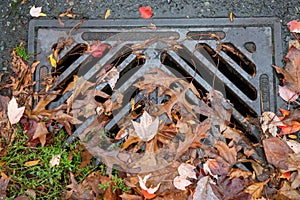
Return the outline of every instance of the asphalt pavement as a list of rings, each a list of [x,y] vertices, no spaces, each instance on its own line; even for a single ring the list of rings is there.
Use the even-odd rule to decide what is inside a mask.
[[[33,5],[38,6],[42,6],[42,12],[48,15],[45,17],[40,17],[40,19],[56,19],[59,14],[64,12],[70,7],[72,7],[72,11],[77,14],[78,19],[85,17],[92,19],[103,19],[107,9],[111,9],[111,14],[108,19],[135,19],[140,18],[138,7],[150,5],[153,12],[153,18],[187,18],[197,18],[228,17],[232,11],[234,18],[257,17],[278,17],[282,24],[282,44],[285,51],[287,48],[287,43],[292,37],[287,29],[286,24],[293,19],[300,20],[300,4],[299,0],[292,0],[288,1],[280,0],[247,0],[249,1],[235,0],[220,1],[212,0],[154,0],[150,1],[140,0],[53,0],[23,0],[25,3],[21,4],[22,0],[1,0],[0,1],[0,71],[8,69],[10,65],[10,56],[12,49],[22,41],[27,43],[28,29],[28,23],[32,18],[28,12]]]

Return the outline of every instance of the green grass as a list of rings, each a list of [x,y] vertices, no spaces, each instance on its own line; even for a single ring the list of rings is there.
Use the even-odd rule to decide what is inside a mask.
[[[18,196],[25,193],[26,189],[33,189],[36,193],[37,199],[58,199],[61,197],[62,193],[70,183],[69,172],[71,171],[75,175],[78,182],[82,181],[92,170],[90,166],[86,166],[82,168],[79,168],[81,161],[81,157],[80,152],[76,153],[73,151],[74,154],[72,160],[68,159],[70,152],[75,149],[76,144],[72,144],[68,150],[61,147],[67,136],[64,130],[62,130],[53,135],[54,141],[51,146],[39,147],[30,147],[26,145],[27,137],[22,130],[18,130],[14,142],[7,150],[7,155],[0,157],[0,163],[2,163],[0,167],[1,171],[8,175],[10,178],[10,183],[7,189],[7,199],[13,199]],[[51,168],[50,168],[49,163],[53,156],[58,154],[61,155],[60,164]],[[38,164],[27,168],[24,164],[28,161],[39,160],[40,160]]]
[[[23,43],[22,43],[18,46],[16,46],[15,50],[18,56],[19,56],[26,61],[29,61],[27,60],[31,57],[27,54],[27,52]]]

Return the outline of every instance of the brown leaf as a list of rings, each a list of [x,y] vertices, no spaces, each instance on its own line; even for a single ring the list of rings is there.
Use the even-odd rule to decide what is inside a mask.
[[[260,197],[261,197],[262,193],[262,191],[264,187],[269,181],[270,180],[267,180],[263,182],[258,182],[251,185],[247,187],[247,188],[243,191],[252,195],[252,198],[250,198],[254,200],[256,199]]]
[[[300,185],[300,169],[299,171],[298,169],[297,174],[294,179],[291,185],[291,188],[294,189],[298,188]]]
[[[10,181],[9,177],[8,179],[3,179],[5,178],[1,177],[0,182],[0,199],[4,199],[2,200],[6,199],[6,189],[9,183],[9,179]]]
[[[234,165],[236,163],[237,153],[235,147],[233,147],[229,148],[226,143],[225,143],[221,141],[216,141],[215,143],[215,147],[218,151],[220,156],[226,160],[230,165]]]
[[[283,74],[284,78],[284,84],[291,90],[297,93],[300,93],[300,68],[299,70],[300,64],[300,50],[299,50],[293,46],[288,50],[288,52],[286,56],[285,55],[284,61],[286,62],[286,66],[285,69],[275,66],[273,66],[277,73],[282,74]]]
[[[0,95],[0,111],[7,111],[7,107],[10,100],[10,98],[8,96],[4,96]]]
[[[235,178],[231,179],[228,178],[228,177],[223,180],[220,181],[221,186],[220,184],[221,191],[218,191],[221,193],[222,199],[226,200],[237,199],[249,200],[251,199],[251,195],[247,193],[243,192],[243,191],[247,186],[251,184],[248,179]]]
[[[18,108],[18,105],[16,100],[14,96],[13,96],[11,100],[9,101],[7,109],[8,111],[8,116],[9,120],[12,125],[18,123],[21,118],[23,115],[25,108],[24,106]]]
[[[264,139],[263,141],[263,145],[264,149],[267,159],[267,161],[275,166],[280,168],[283,169],[288,169],[288,154],[293,152],[287,144],[282,140],[276,137],[271,137],[267,139]]]
[[[90,154],[88,150],[85,150],[80,152],[82,159],[82,161],[79,167],[80,168],[86,167],[85,166],[90,164],[90,160],[92,159],[92,155]]]
[[[284,181],[283,185],[278,192],[276,200],[277,199],[283,199],[296,200],[300,199],[300,195],[299,190],[293,189],[291,188],[290,184],[286,181]]]
[[[49,113],[49,111],[46,111],[46,106],[58,96],[56,95],[60,93],[60,91],[56,91],[54,92],[53,93],[44,95],[39,101],[35,108],[33,109],[32,114],[37,115],[41,113]]]
[[[42,146],[44,146],[46,142],[46,136],[48,133],[48,129],[46,127],[44,122],[40,122],[36,124],[38,125],[37,126],[35,132],[33,136],[33,140],[34,139],[38,138],[41,143]]]
[[[121,195],[118,196],[122,198],[122,200],[143,200],[143,198],[141,196],[128,194],[126,193],[124,193]]]
[[[204,176],[206,177],[203,177],[198,181],[197,186],[195,192],[193,196],[193,200],[207,199],[212,200],[219,200],[219,199],[214,193],[210,183],[211,180],[209,176]]]
[[[237,178],[241,178],[239,177],[246,178],[247,178],[252,175],[252,173],[248,171],[243,170],[239,168],[235,169],[232,169],[230,172],[230,179]]]

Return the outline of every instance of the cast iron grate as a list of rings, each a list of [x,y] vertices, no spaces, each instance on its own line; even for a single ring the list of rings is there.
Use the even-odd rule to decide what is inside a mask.
[[[120,72],[120,78],[115,89],[111,91],[113,100],[119,93],[129,95],[124,107],[114,114],[113,118],[106,126],[106,131],[114,131],[119,121],[127,114],[131,107],[130,99],[134,97],[137,102],[142,95],[135,91],[128,93],[130,87],[148,71],[154,67],[158,67],[167,73],[179,77],[184,77],[195,85],[201,94],[205,94],[213,88],[221,91],[226,98],[230,100],[233,107],[233,121],[242,124],[244,117],[259,115],[264,111],[275,111],[278,104],[276,82],[276,78],[271,66],[273,64],[280,66],[281,50],[280,22],[274,18],[258,18],[236,19],[232,22],[224,18],[206,19],[162,19],[140,20],[92,20],[84,21],[80,28],[69,31],[80,21],[67,21],[63,28],[55,20],[34,20],[30,22],[29,33],[29,52],[35,55],[35,59],[41,61],[36,71],[35,78],[37,82],[35,91],[39,91],[43,88],[41,84],[48,75],[59,75],[59,79],[53,90],[64,88],[71,80],[74,74],[79,74],[87,80],[94,79],[99,70],[110,65],[117,67]],[[52,53],[51,49],[61,40],[65,40],[72,37],[72,45],[62,50],[59,55],[61,59],[54,73],[47,57]],[[96,59],[89,54],[82,53],[87,49],[86,42],[90,43],[94,40],[98,40],[110,46],[103,57]],[[61,96],[48,106],[52,109],[57,107],[68,99],[72,93],[72,90]],[[86,128],[94,119],[88,119],[75,131],[74,137]],[[165,97],[161,96],[154,92],[148,98],[159,103],[165,100]],[[102,90],[107,90],[107,85],[100,84],[95,89]],[[190,98],[193,103],[198,104],[195,99],[190,93]],[[142,48],[136,48],[140,44],[146,44]]]

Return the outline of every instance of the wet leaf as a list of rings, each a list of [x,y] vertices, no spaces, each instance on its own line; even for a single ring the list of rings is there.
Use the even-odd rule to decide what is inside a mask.
[[[286,86],[280,86],[279,84],[278,88],[279,92],[279,96],[284,100],[288,102],[296,101],[299,96],[296,92],[292,91]]]
[[[288,29],[289,27],[290,32],[299,33],[300,33],[300,22],[297,21],[297,20],[293,20],[288,23],[287,22]]]
[[[110,8],[109,10],[108,8],[105,13],[104,19],[106,19],[110,16],[111,12]]]
[[[30,10],[30,14],[33,18],[34,17],[46,16],[47,15],[41,12],[42,11],[42,7],[38,7],[32,6]]]
[[[11,100],[9,101],[7,111],[8,109],[8,116],[9,120],[12,125],[18,123],[21,118],[23,115],[25,108],[24,106],[18,108],[18,105],[16,100],[14,96],[13,96]]]
[[[38,159],[39,160],[28,161],[24,163],[24,166],[29,167],[30,167],[34,166],[38,164],[40,160]]]
[[[193,196],[193,200],[219,200],[219,199],[214,193],[210,181],[211,183],[211,180],[209,176],[204,176],[206,177],[202,177],[197,183],[197,186],[195,192]]]
[[[186,188],[185,187],[190,185],[191,184],[193,183],[191,182],[190,181],[186,179],[187,178],[182,176],[178,176],[174,178],[173,183],[176,188],[180,190],[186,190]]]
[[[262,195],[262,191],[264,187],[269,180],[267,180],[263,182],[258,182],[251,185],[247,187],[247,188],[243,191],[252,195],[251,198],[253,200],[254,200],[261,197]]]
[[[34,134],[33,136],[33,140],[34,139],[38,138],[42,146],[44,146],[46,142],[46,136],[48,133],[48,129],[46,127],[44,122],[40,122],[36,124],[38,125],[37,126]]]
[[[53,155],[49,163],[50,167],[51,168],[57,165],[58,167],[60,163],[61,155],[59,154],[56,155]]]
[[[152,117],[146,112],[148,111],[144,111],[144,112],[140,118],[140,123],[138,123],[132,120],[132,122],[135,132],[140,139],[144,141],[149,141],[152,139],[153,139],[157,132],[158,130],[159,120],[158,116],[154,121],[152,121]]]
[[[292,153],[292,151],[288,145],[282,140],[279,138],[275,137],[271,137],[267,139],[264,139],[263,142],[263,146],[267,159],[267,161],[275,166],[280,168],[283,169],[288,169],[288,159],[287,155],[290,153]]]
[[[153,17],[152,16],[152,11],[150,6],[146,6],[146,7],[141,6],[140,8],[139,6],[139,11],[141,15],[141,18],[145,18],[145,19]]]
[[[284,59],[286,65],[285,69],[275,66],[273,66],[277,73],[282,74],[283,74],[284,78],[284,79],[283,83],[292,91],[300,94],[300,50],[299,50],[293,46],[288,50],[288,52]]]

